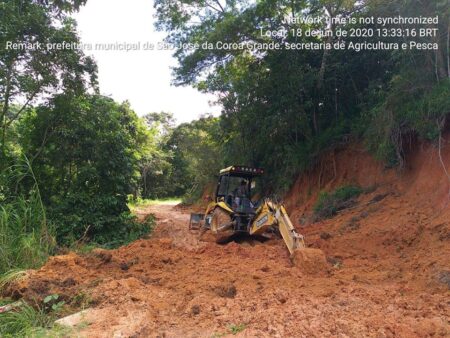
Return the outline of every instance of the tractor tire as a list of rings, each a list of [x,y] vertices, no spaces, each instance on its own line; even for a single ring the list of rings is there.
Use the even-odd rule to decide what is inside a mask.
[[[226,243],[233,234],[234,230],[232,225],[232,221],[230,216],[227,212],[220,208],[216,208],[213,212],[211,223],[211,233],[214,235],[216,243],[223,244],[221,243]]]

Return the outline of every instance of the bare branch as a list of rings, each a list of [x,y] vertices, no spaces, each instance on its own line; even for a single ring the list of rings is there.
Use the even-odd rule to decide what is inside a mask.
[[[224,11],[222,10],[221,10],[215,7],[209,3],[207,2],[205,2],[206,6],[212,9],[217,12],[221,13]]]
[[[220,8],[223,13],[225,11],[223,6],[221,4],[219,0],[214,0],[214,1]]]

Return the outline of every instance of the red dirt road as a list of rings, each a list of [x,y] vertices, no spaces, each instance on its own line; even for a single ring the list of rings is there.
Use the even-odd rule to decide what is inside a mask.
[[[85,255],[70,254],[51,258],[42,269],[30,272],[26,280],[9,288],[10,294],[16,298],[37,299],[56,293],[76,310],[83,306],[90,308],[73,335],[77,337],[220,337],[224,336],[261,337],[450,337],[450,179],[443,168],[450,172],[450,135],[446,135],[441,154],[434,145],[424,144],[407,154],[407,166],[401,172],[386,168],[371,157],[358,145],[334,151],[320,161],[317,168],[299,178],[286,198],[286,205],[298,232],[304,234],[308,246],[323,250],[329,263],[329,271],[318,275],[309,275],[292,264],[282,241],[275,239],[261,243],[255,240],[220,245],[198,241],[197,233],[188,231],[188,211],[172,205],[159,205],[144,207],[136,211],[140,218],[151,213],[156,214],[158,226],[151,237],[112,251],[98,251]],[[314,222],[310,212],[320,190],[331,191],[344,184],[356,184],[365,188],[365,192],[347,209],[330,219]]]
[[[92,253],[85,256],[72,254],[52,258],[42,269],[31,273],[29,278],[15,291],[26,297],[40,297],[57,292],[69,302],[75,297],[88,299],[89,310],[75,336],[82,337],[209,337],[230,336],[237,331],[236,337],[404,337],[449,336],[449,290],[439,284],[427,289],[416,283],[413,289],[403,282],[411,276],[412,271],[403,271],[395,266],[383,264],[383,258],[368,256],[355,245],[339,248],[340,262],[332,261],[331,273],[320,276],[308,276],[292,265],[282,241],[276,240],[260,243],[256,241],[219,245],[197,241],[197,234],[187,230],[188,213],[172,205],[157,205],[138,210],[139,215],[154,213],[159,221],[153,236],[113,251]]]

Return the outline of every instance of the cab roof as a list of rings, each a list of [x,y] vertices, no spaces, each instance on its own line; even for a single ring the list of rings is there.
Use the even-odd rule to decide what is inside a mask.
[[[220,175],[226,175],[228,174],[232,176],[252,177],[257,176],[264,174],[264,169],[238,165],[234,166],[231,166],[220,170]]]

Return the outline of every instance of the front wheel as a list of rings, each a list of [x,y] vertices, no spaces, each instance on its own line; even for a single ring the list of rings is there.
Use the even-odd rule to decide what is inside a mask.
[[[232,222],[231,215],[222,209],[217,207],[213,212],[211,222],[211,233],[214,235],[216,243],[222,243],[227,242],[229,238],[233,235],[234,231]]]

